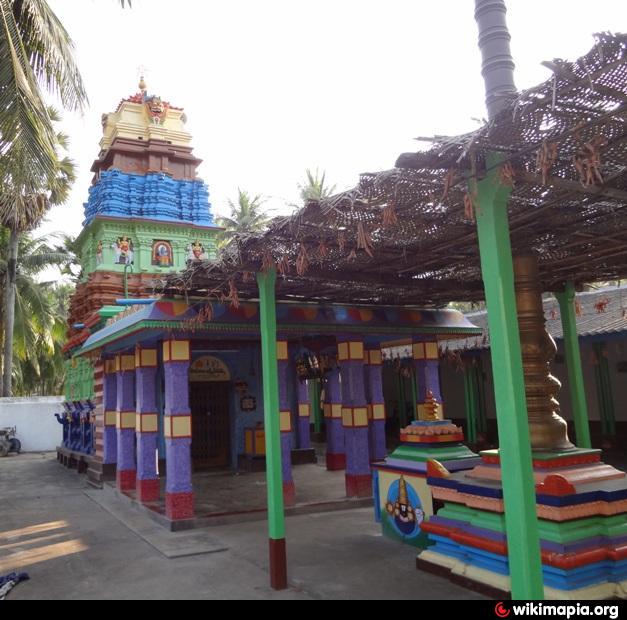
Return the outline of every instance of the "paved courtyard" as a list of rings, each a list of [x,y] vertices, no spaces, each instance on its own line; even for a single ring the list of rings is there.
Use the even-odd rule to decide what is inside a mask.
[[[117,506],[94,495],[102,492],[89,490],[83,477],[58,465],[53,454],[25,454],[0,460],[0,574],[24,570],[30,574],[31,580],[18,585],[9,595],[8,600],[61,599],[204,599],[208,598],[251,599],[465,599],[479,597],[443,579],[415,571],[415,550],[383,538],[372,518],[372,511],[366,508],[288,517],[287,529],[290,589],[276,593],[268,587],[267,559],[267,533],[265,521],[232,524],[174,533],[169,533],[139,512],[133,513],[122,503]]]

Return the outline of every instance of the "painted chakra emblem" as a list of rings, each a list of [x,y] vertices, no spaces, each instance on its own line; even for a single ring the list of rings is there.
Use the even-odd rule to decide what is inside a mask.
[[[404,537],[410,538],[416,536],[420,531],[420,525],[424,519],[424,513],[421,507],[421,503],[416,492],[406,481],[402,475],[399,480],[394,482],[390,487],[385,508],[395,529]]]

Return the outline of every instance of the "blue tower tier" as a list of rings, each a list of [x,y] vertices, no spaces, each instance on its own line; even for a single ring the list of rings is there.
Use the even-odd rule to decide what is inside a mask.
[[[88,226],[96,216],[124,218],[141,218],[153,220],[190,223],[200,226],[210,226],[214,224],[208,189],[205,183],[199,180],[176,180],[163,173],[134,174],[114,169],[101,172],[98,180],[89,190],[89,200],[84,205],[85,219],[82,226]]]

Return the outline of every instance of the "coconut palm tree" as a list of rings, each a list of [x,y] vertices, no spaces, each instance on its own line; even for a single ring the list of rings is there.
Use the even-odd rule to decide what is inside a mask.
[[[267,224],[269,220],[268,212],[263,210],[263,206],[266,201],[261,195],[251,196],[248,192],[238,188],[238,198],[236,203],[229,199],[228,203],[230,210],[230,217],[221,217],[217,218],[218,225],[226,229],[221,235],[220,244],[223,245],[237,234],[256,232],[262,230]]]
[[[11,396],[12,374],[12,357],[17,285],[17,270],[20,234],[37,225],[50,206],[63,204],[67,200],[72,185],[76,178],[75,167],[71,159],[57,155],[51,172],[36,178],[28,171],[29,180],[24,179],[23,172],[28,166],[28,156],[26,152],[22,153],[23,157],[18,160],[19,151],[18,147],[13,147],[11,160],[0,162],[0,224],[9,229],[9,237],[7,251],[8,256],[5,281],[4,310],[4,363],[2,392],[3,396]],[[63,134],[55,134],[55,143],[59,149],[68,148],[68,138]],[[47,117],[54,121],[60,121],[59,113],[52,108],[48,108]],[[3,218],[2,206],[7,209]]]
[[[86,92],[74,56],[72,41],[60,21],[44,0],[0,0],[0,116],[0,146],[4,157],[13,162],[28,161],[30,166],[20,172],[20,179],[27,188],[36,184],[40,177],[52,174],[55,166],[55,133],[48,109],[44,102],[40,86],[57,96],[65,110],[82,110],[87,102]],[[11,218],[5,211],[11,207],[5,204],[0,210],[0,218],[6,222]]]
[[[66,338],[68,301],[74,286],[66,284],[46,283],[36,283],[30,280],[30,287],[22,285],[21,294],[18,298],[19,317],[37,316],[35,322],[17,319],[16,324],[16,333],[14,353],[14,367],[13,380],[16,395],[52,395],[61,393],[65,375],[65,366],[62,348]]]
[[[326,185],[326,173],[324,170],[320,176],[319,169],[316,168],[315,173],[308,169],[305,170],[306,177],[305,182],[298,184],[301,199],[304,203],[310,200],[321,200],[330,196],[336,191],[336,185],[330,186]]]
[[[10,395],[11,389],[12,344],[16,287],[16,266],[20,234],[35,227],[49,206],[56,201],[62,201],[64,166],[57,154],[58,139],[53,126],[54,117],[44,103],[41,88],[57,96],[65,110],[81,110],[87,104],[87,95],[74,57],[73,44],[67,32],[45,0],[0,0],[0,155],[0,224],[10,229],[5,290],[5,359],[3,395]],[[122,6],[130,5],[129,0],[118,0]]]
[[[87,94],[74,55],[73,42],[60,21],[45,0],[0,0],[0,148],[3,158],[13,159],[13,151],[17,150],[17,160],[29,160],[29,167],[22,171],[22,180],[29,186],[28,181],[32,176],[36,182],[41,176],[52,174],[56,161],[54,128],[42,95],[42,88],[57,96],[64,110],[82,110],[87,103]],[[132,4],[127,0],[119,0],[122,7]],[[7,214],[0,213],[0,219],[7,221]]]
[[[19,238],[19,259],[16,266],[15,319],[12,332],[13,338],[11,361],[26,362],[41,349],[43,344],[48,345],[48,353],[52,351],[50,344],[56,341],[56,337],[65,335],[65,325],[60,329],[57,317],[64,317],[67,313],[67,308],[61,305],[55,293],[57,286],[50,283],[39,283],[36,276],[53,265],[63,269],[75,261],[75,256],[61,247],[54,247],[45,238],[33,238],[26,233]],[[7,229],[0,227],[0,281],[5,281],[8,265],[6,249],[8,245],[10,233]],[[4,349],[3,340],[6,329],[4,306],[0,306],[0,353]],[[6,357],[6,353],[0,356],[0,379],[2,379],[2,362]],[[20,369],[16,366],[18,377]]]

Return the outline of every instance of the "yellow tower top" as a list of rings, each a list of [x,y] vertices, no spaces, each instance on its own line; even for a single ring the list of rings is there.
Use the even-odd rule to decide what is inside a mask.
[[[102,118],[103,136],[100,142],[101,150],[107,150],[116,139],[139,140],[147,143],[153,140],[166,142],[178,146],[191,147],[191,135],[185,129],[186,118],[183,109],[172,106],[169,102],[163,101],[159,95],[148,95],[145,79],[142,75],[139,82],[139,92],[121,101],[115,112],[104,114]]]

